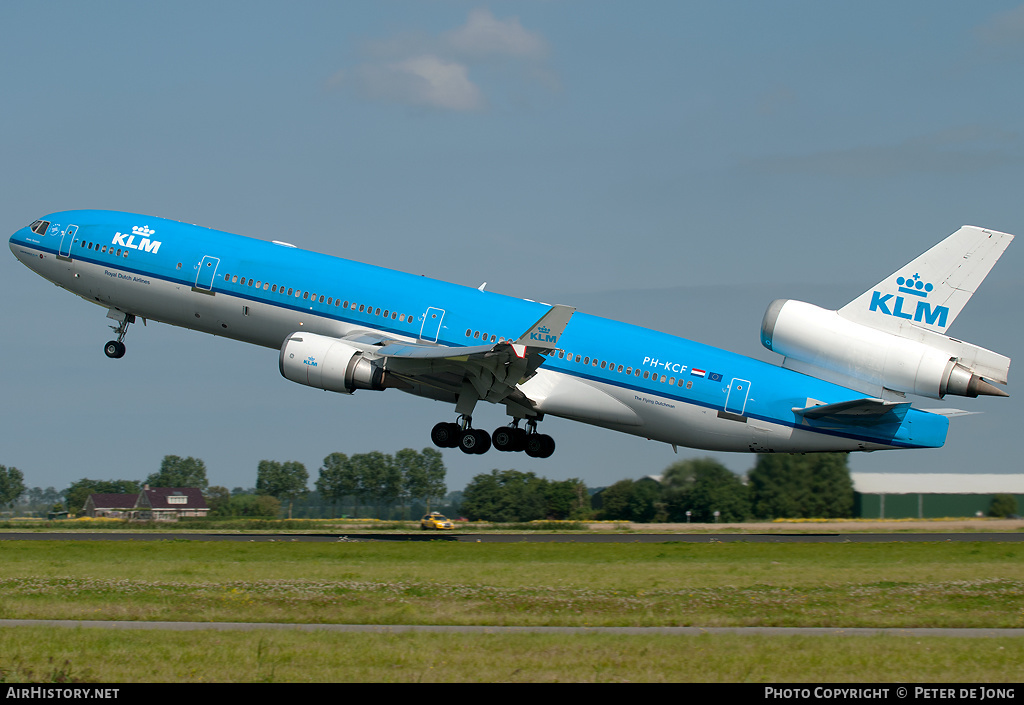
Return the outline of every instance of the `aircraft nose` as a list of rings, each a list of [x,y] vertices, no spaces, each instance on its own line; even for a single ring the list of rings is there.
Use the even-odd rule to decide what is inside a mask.
[[[31,232],[28,227],[24,227],[13,233],[9,240],[9,247],[16,258],[20,261],[27,264],[31,256],[24,250],[24,246],[28,241],[28,236]]]

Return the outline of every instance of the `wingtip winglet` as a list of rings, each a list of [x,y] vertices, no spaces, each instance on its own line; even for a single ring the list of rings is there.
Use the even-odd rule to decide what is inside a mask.
[[[554,305],[532,326],[515,341],[515,345],[520,345],[543,349],[553,349],[557,347],[558,341],[576,310],[575,307],[563,305]]]

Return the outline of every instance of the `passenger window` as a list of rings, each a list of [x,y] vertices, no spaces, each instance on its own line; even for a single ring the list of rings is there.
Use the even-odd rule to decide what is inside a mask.
[[[319,303],[324,303],[325,298],[322,294],[318,299]]]

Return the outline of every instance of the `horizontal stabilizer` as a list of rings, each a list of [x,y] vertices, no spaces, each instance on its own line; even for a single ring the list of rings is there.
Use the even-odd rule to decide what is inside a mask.
[[[911,402],[896,402],[875,398],[865,398],[825,405],[813,405],[803,408],[792,408],[794,413],[808,420],[833,422],[842,424],[867,426],[885,423],[900,423],[911,406]]]

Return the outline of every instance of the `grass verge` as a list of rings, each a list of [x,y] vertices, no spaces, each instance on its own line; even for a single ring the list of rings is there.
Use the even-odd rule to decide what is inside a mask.
[[[1018,545],[995,543],[782,544],[727,543],[600,544],[352,543],[211,543],[178,540],[155,542],[0,542],[0,618],[163,620],[381,624],[453,624],[555,626],[798,626],[831,627],[1024,627],[1024,566]]]
[[[135,682],[650,682],[878,683],[891,681],[945,683],[956,682],[1011,683],[1019,681],[1024,654],[1024,640],[1012,638],[973,640],[884,636],[860,637],[774,637],[729,635],[675,636],[506,634],[442,636],[434,634],[347,634],[254,631],[245,633],[135,632],[32,627],[0,630],[0,682],[130,683]]]

